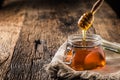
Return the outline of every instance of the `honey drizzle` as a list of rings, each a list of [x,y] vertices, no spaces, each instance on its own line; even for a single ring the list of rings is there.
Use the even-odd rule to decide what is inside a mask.
[[[94,15],[98,9],[99,9],[102,4],[104,0],[98,0],[93,6],[90,12],[87,12],[83,14],[80,18],[78,22],[78,27],[82,29],[82,34],[83,42],[83,46],[85,46],[86,37],[86,33],[89,28],[90,28],[93,23],[94,19]]]

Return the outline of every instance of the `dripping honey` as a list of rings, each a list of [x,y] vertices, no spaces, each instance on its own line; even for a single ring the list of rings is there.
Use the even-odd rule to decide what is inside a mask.
[[[66,56],[65,61],[69,61],[71,58],[71,63],[69,64],[68,65],[75,70],[79,71],[80,70],[87,70],[99,68],[104,66],[106,62],[105,59],[105,55],[102,49],[98,44],[98,46],[86,47],[79,47],[82,45],[82,41],[77,41],[72,44],[73,46],[73,48],[66,53],[68,54],[67,57]],[[89,45],[94,45],[94,43],[90,41],[86,41],[86,45],[88,46]]]
[[[83,42],[84,41],[86,40],[86,31],[90,28],[93,23],[94,19],[94,15],[98,9],[99,9],[102,4],[104,0],[98,0],[93,6],[91,10],[91,11],[84,13],[80,18],[78,22],[78,26],[81,30],[82,29]]]
[[[85,13],[81,16],[81,17],[78,22],[78,26],[81,30],[82,28],[82,38],[83,36],[82,40],[83,38],[83,43],[86,39],[86,33],[87,31],[91,26],[94,20],[94,17],[92,12],[87,12]]]

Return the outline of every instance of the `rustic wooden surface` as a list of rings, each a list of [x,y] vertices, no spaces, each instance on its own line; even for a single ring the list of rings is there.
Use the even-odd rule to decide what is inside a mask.
[[[0,63],[0,80],[52,80],[43,68],[44,65],[50,62],[55,53],[61,44],[66,40],[68,35],[81,33],[77,26],[77,22],[81,15],[88,10],[90,10],[95,0],[87,1],[89,0],[62,0],[64,1],[58,0],[15,0],[6,0],[3,9],[0,10],[0,47],[3,47],[3,51],[1,48],[0,52],[6,55],[8,54],[9,56],[4,63]],[[107,40],[120,43],[120,20],[115,13],[107,3],[104,3],[102,7],[100,9],[96,14],[95,16],[95,20],[93,26],[88,32],[91,33],[95,33],[100,35]],[[1,56],[0,58],[0,62],[2,60]]]

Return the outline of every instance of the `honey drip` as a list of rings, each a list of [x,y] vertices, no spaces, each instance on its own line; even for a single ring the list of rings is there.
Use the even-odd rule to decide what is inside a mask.
[[[78,22],[78,26],[81,30],[82,28],[82,33],[83,43],[85,43],[86,39],[86,33],[89,28],[90,28],[93,23],[94,19],[94,15],[98,9],[99,9],[102,4],[104,0],[98,0],[93,6],[90,12],[87,12],[83,14],[80,18]]]

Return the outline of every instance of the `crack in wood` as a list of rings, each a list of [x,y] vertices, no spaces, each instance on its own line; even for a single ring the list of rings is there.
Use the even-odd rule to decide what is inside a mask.
[[[3,64],[9,59],[10,53],[0,53],[0,66]]]

